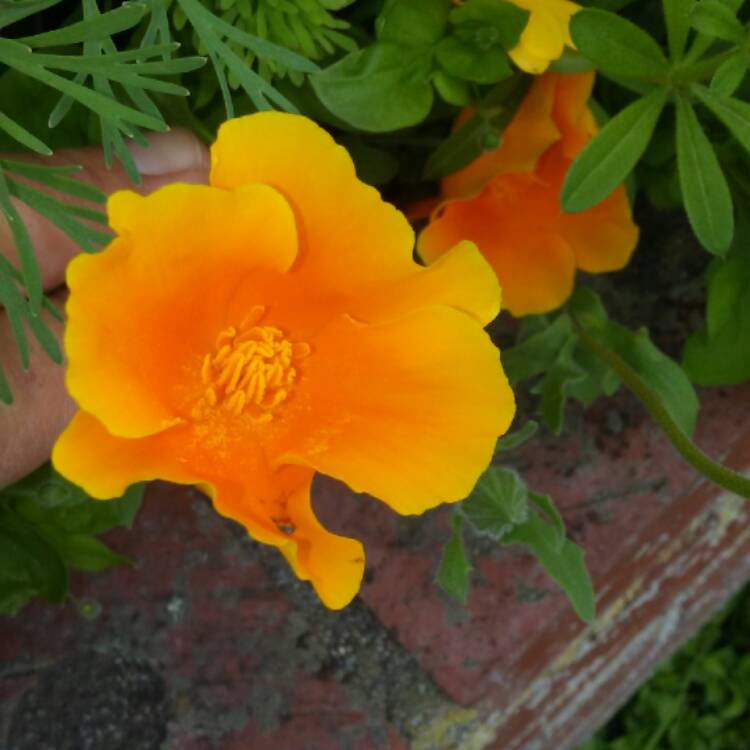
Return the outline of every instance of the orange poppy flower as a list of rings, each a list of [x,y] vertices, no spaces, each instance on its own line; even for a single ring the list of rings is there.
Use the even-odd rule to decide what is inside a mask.
[[[356,491],[374,494],[400,513],[413,514],[466,496],[491,458],[497,437],[509,427],[515,405],[496,350],[482,327],[499,312],[499,288],[494,274],[473,245],[463,242],[428,269],[412,260],[413,233],[402,215],[356,178],[351,158],[324,130],[302,117],[278,113],[261,113],[225,122],[212,151],[210,186],[171,184],[144,198],[130,192],[114,193],[106,207],[116,237],[101,254],[78,256],[68,268],[67,386],[81,408],[54,447],[53,462],[60,472],[99,499],[118,495],[132,482],[157,478],[200,485],[211,497],[218,512],[240,522],[256,540],[277,546],[300,578],[311,581],[323,602],[333,609],[345,606],[358,590],[365,565],[360,542],[330,533],[319,524],[310,505],[310,484],[316,470],[337,477]]]
[[[436,209],[428,226],[419,234],[418,251],[427,262],[435,261],[460,240],[474,241],[499,277],[506,308],[516,316],[548,312],[564,303],[573,290],[576,268],[593,273],[618,270],[626,265],[639,239],[624,188],[620,186],[605,200],[589,210],[573,214],[562,213],[558,200],[567,168],[598,129],[587,103],[593,83],[593,74],[572,75],[546,74],[535,80],[504,134],[500,148],[482,155],[467,167],[442,181],[443,200]]]

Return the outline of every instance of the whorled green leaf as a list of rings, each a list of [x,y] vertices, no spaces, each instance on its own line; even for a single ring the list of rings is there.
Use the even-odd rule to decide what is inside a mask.
[[[656,82],[665,81],[669,75],[670,66],[659,45],[645,30],[628,20],[611,12],[593,8],[586,8],[572,16],[570,23],[570,34],[578,50],[595,63],[600,73],[626,78],[632,78]]]
[[[3,130],[17,142],[33,151],[45,156],[49,156],[54,152],[42,141],[27,130],[17,122],[0,111],[0,130]]]
[[[727,96],[723,96],[701,86],[695,86],[693,90],[700,100],[729,130],[743,148],[750,154],[750,104],[741,100]]]
[[[435,583],[448,594],[465,604],[467,598],[470,584],[470,575],[472,568],[467,558],[462,537],[462,517],[455,513],[452,517],[452,533],[451,538],[444,548],[435,578]]]
[[[685,97],[679,95],[676,99],[677,114],[676,127],[676,144],[678,173],[683,200],[688,219],[694,232],[705,248],[717,255],[724,255],[730,246],[734,231],[734,219],[732,199],[727,182],[712,145],[702,128],[692,107]]]
[[[428,115],[434,98],[430,77],[431,64],[430,55],[419,48],[407,49],[389,42],[379,42],[365,49],[349,54],[330,67],[311,77],[312,86],[323,104],[335,115],[354,127],[371,132],[386,132],[418,124]]]
[[[691,14],[691,22],[693,27],[708,37],[721,39],[740,44],[745,40],[746,34],[734,11],[722,0],[700,0],[694,4]]]
[[[750,61],[747,51],[738,51],[737,53],[729,57],[718,67],[711,80],[710,87],[711,92],[720,96],[731,97],[739,87],[747,74]]]
[[[0,29],[10,25],[56,5],[62,0],[3,0],[0,3]]]
[[[635,101],[612,118],[586,146],[574,161],[566,174],[561,193],[561,204],[564,211],[569,212],[583,211],[599,203],[618,187],[632,170],[646,149],[667,100],[667,89],[658,88],[642,98]]]
[[[677,61],[682,57],[689,34],[691,23],[691,12],[697,0],[662,0],[662,4],[667,34],[670,57],[673,61]]]

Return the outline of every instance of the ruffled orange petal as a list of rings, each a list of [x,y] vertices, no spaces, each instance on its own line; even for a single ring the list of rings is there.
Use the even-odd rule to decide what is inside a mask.
[[[469,197],[478,194],[491,179],[503,172],[532,172],[542,154],[559,139],[560,133],[552,117],[556,81],[546,76],[535,79],[502,135],[502,143],[496,150],[482,154],[465,168],[443,179],[442,192],[445,198]],[[467,109],[456,122],[456,128],[472,113]]]
[[[553,108],[553,118],[560,131],[563,155],[570,160],[574,159],[598,130],[595,120],[588,104],[594,81],[594,72],[578,74],[548,74],[550,78],[554,77],[556,89]]]
[[[370,292],[364,292],[360,298],[352,300],[349,311],[354,317],[369,321],[389,320],[424,306],[444,304],[465,312],[473,317],[483,326],[492,321],[500,311],[501,293],[496,274],[473,243],[465,241],[458,243],[450,249],[436,262],[427,267],[416,266],[413,272],[399,280],[383,285]]]
[[[469,316],[447,307],[425,308],[390,323],[366,325],[344,316],[333,322],[314,339],[304,379],[285,418],[285,431],[267,445],[278,464],[295,463],[305,465],[344,481],[356,491],[366,492],[378,497],[402,514],[417,514],[440,503],[456,501],[466,497],[493,455],[496,439],[508,428],[514,413],[514,400],[491,340]]]
[[[128,486],[137,482],[161,478],[176,483],[189,484],[196,481],[196,476],[191,469],[175,460],[175,448],[184,438],[186,428],[179,426],[153,436],[143,438],[129,439],[112,436],[96,418],[85,412],[78,411],[55,444],[52,453],[52,463],[63,476],[84,489],[92,497],[106,499],[121,496]]]
[[[498,276],[502,290],[504,306],[514,315],[539,314],[559,307],[572,292],[575,272],[575,258],[569,244],[556,233],[560,214],[558,203],[559,188],[530,175],[501,175],[491,183],[480,196],[468,200],[448,201],[419,237],[418,248],[420,255],[430,264],[437,259],[461,237],[475,242]]]
[[[353,599],[359,589],[364,571],[364,551],[361,543],[356,540],[331,533],[320,524],[313,512],[310,499],[310,487],[314,471],[305,467],[286,465],[272,475],[276,497],[274,501],[279,508],[275,521],[262,514],[266,512],[265,499],[257,494],[255,487],[223,481],[208,484],[207,489],[218,512],[242,524],[253,538],[263,543],[277,547],[287,560],[297,577],[311,582],[322,602],[331,609],[342,609]]]
[[[282,192],[294,209],[300,234],[301,247],[295,272],[305,273],[312,283],[327,288],[339,284],[343,290],[399,276],[412,270],[413,231],[402,214],[381,199],[377,191],[357,179],[353,163],[345,149],[337,144],[327,132],[307,118],[279,112],[264,112],[228,121],[220,127],[217,139],[211,150],[212,165],[210,183],[221,188],[232,188],[254,182],[268,184]]]
[[[98,255],[79,255],[68,267],[67,279],[71,294],[66,308],[68,316],[64,345],[70,363],[67,372],[67,387],[82,409],[96,415],[112,434],[124,437],[141,437],[164,429],[186,418],[179,395],[186,368],[210,349],[223,324],[228,302],[242,277],[254,271],[283,271],[293,262],[298,245],[294,217],[284,198],[272,188],[255,184],[231,192],[203,186],[172,185],[144,198],[128,193],[116,193],[109,201],[110,220],[120,236]]]
[[[603,201],[591,208],[577,213],[561,213],[559,220],[559,234],[570,246],[575,256],[576,267],[591,273],[611,272],[623,268],[628,262],[638,243],[639,229],[633,220],[630,206],[624,186],[620,186]],[[561,185],[570,162],[561,156],[560,150],[554,148],[544,159],[539,172],[555,184]]]

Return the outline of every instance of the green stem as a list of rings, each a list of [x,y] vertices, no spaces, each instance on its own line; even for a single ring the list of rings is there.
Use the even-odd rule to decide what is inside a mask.
[[[713,460],[699,449],[673,419],[657,395],[636,372],[617,354],[603,345],[584,330],[580,323],[573,317],[581,343],[615,371],[623,382],[641,401],[654,419],[658,423],[674,446],[686,461],[699,472],[722,487],[745,498],[750,498],[750,479]]]

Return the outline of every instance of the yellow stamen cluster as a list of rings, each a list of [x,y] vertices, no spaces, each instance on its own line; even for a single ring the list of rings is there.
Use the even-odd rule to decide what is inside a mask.
[[[221,406],[237,417],[247,409],[255,421],[266,422],[271,420],[273,410],[288,398],[297,374],[294,362],[310,354],[310,346],[303,342],[290,342],[279,328],[268,325],[257,325],[264,312],[264,308],[259,306],[254,308],[237,329],[231,326],[223,330],[217,338],[214,353],[205,355],[200,372],[201,381],[205,389],[197,407],[195,417],[205,412],[205,408]]]

